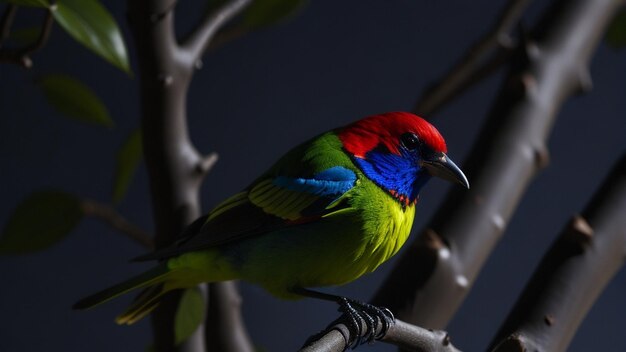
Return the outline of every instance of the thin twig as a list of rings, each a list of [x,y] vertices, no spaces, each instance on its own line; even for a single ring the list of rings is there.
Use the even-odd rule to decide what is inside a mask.
[[[14,18],[17,11],[17,5],[13,4],[8,4],[5,9],[0,20],[0,49],[4,41],[8,38],[13,21]]]
[[[205,51],[209,46],[211,41],[218,30],[250,4],[253,0],[230,0],[225,4],[212,12],[208,12],[199,25],[192,31],[190,36],[182,43],[181,48],[183,52],[187,54],[184,59],[187,63],[190,63],[193,68],[201,58]]]
[[[530,0],[510,0],[498,18],[498,20],[489,32],[471,47],[456,65],[438,82],[430,86],[417,103],[413,110],[418,114],[429,116],[463,91],[500,67],[512,53],[513,42],[511,38],[511,32],[517,24]]]
[[[52,13],[56,5],[52,2],[50,6],[46,9],[40,33],[37,39],[32,43],[20,48],[8,49],[10,48],[4,48],[0,49],[0,63],[4,62],[16,64],[26,68],[32,67],[32,62],[31,55],[44,47],[48,40],[54,23]],[[4,40],[9,34],[11,24],[15,11],[16,10],[11,10],[11,6],[10,4],[5,13],[0,21],[0,29],[2,38],[0,41],[0,45]]]
[[[148,249],[152,249],[154,246],[152,236],[127,220],[123,216],[118,213],[116,209],[109,205],[100,203],[96,201],[88,199],[83,199],[81,202],[81,208],[85,215],[93,217],[101,220],[120,232]]]
[[[53,22],[53,12],[56,6],[52,0],[49,8],[47,8],[39,35],[35,42],[25,47],[21,50],[23,54],[29,56],[33,53],[43,48],[45,44],[49,38],[52,28]]]
[[[516,304],[493,341],[490,349],[495,347],[494,351],[562,351],[566,350],[579,325],[604,288],[623,265],[626,252],[626,185],[626,155],[612,171],[581,215],[573,218],[543,258]]]
[[[381,341],[401,347],[403,351],[424,352],[458,352],[459,350],[452,345],[449,335],[444,331],[439,330],[433,331],[409,324],[400,320],[396,320],[390,327],[386,334]],[[340,323],[326,329],[324,334],[301,349],[300,352],[317,352],[321,351],[330,352],[343,352],[347,347],[347,342],[351,338],[349,329],[344,324]],[[377,331],[383,328],[379,319],[377,326]],[[367,333],[367,327],[363,324],[362,332]]]

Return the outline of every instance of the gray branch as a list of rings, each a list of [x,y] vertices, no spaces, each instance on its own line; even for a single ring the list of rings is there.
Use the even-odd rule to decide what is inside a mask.
[[[195,60],[189,58],[187,50],[192,50],[192,55],[199,56],[215,31],[237,12],[236,4],[241,4],[241,0],[232,1],[207,18],[191,38],[190,46],[184,50],[178,45],[174,28],[174,16],[175,0],[128,0],[128,18],[137,49],[138,58],[141,105],[141,121],[144,156],[148,172],[155,224],[155,248],[161,248],[173,243],[178,235],[194,220],[200,216],[201,211],[198,197],[202,180],[217,158],[216,153],[205,157],[198,153],[188,135],[186,102],[188,89],[194,70]],[[205,342],[219,346],[248,346],[241,351],[253,351],[242,320],[231,320],[231,330],[220,335],[218,339],[205,340],[203,325],[183,345],[175,346],[173,323],[180,296],[179,291],[167,295],[151,316],[155,339],[154,345],[157,352],[183,351],[196,352],[205,350]],[[230,319],[228,314],[236,316],[240,315],[239,306],[225,305],[231,309],[221,308],[222,304],[216,297],[209,306],[209,315],[215,319],[209,322],[215,325]],[[208,345],[209,350],[217,350],[214,346]]]
[[[417,325],[432,328],[443,328],[456,312],[487,258],[500,238],[530,181],[548,161],[546,142],[560,107],[568,96],[590,87],[588,63],[610,19],[622,2],[618,0],[565,0],[555,2],[539,25],[543,30],[536,33],[535,39],[525,43],[514,58],[511,71],[464,166],[473,189],[469,191],[457,187],[451,191],[427,228],[398,261],[394,269],[373,299],[374,304],[388,307],[399,317]]]
[[[427,330],[407,323],[400,320],[395,321],[381,341],[401,347],[404,351],[423,352],[456,352],[460,351],[452,345],[449,335],[444,331],[437,331]],[[342,352],[348,347],[347,342],[351,338],[349,329],[345,325],[340,323],[328,328],[324,334],[317,339],[301,349],[300,352]],[[382,324],[378,321],[377,331],[382,328]],[[363,332],[368,331],[363,323]]]
[[[493,351],[562,351],[566,350],[579,325],[604,288],[623,265],[626,254],[626,185],[626,155],[613,170],[582,214],[573,218],[545,255],[515,306],[492,343]]]
[[[185,61],[194,66],[202,56],[211,43],[211,41],[220,28],[224,26],[229,21],[238,14],[250,4],[253,0],[230,0],[213,12],[208,12],[197,28],[193,30],[191,35],[182,43],[181,47],[185,55]]]

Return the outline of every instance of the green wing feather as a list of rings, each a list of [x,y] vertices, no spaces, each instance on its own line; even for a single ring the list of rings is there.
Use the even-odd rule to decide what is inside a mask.
[[[209,214],[193,223],[185,232],[174,246],[133,259],[138,261],[168,258],[187,252],[218,246],[252,236],[292,226],[298,226],[338,211],[347,206],[342,200],[349,194],[349,189],[342,190],[341,194],[325,193],[306,183],[316,181],[315,176],[327,170],[339,167],[354,175],[355,179],[350,188],[356,183],[356,175],[360,174],[348,156],[343,150],[340,142],[334,133],[330,132],[313,139],[295,148],[282,158],[261,177],[254,182],[245,190],[229,198],[214,208]],[[289,187],[279,183],[279,179],[298,180],[292,184],[302,184],[304,191],[296,187]]]

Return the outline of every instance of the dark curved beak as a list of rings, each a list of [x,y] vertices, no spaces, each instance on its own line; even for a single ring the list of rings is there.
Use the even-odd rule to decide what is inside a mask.
[[[422,167],[426,168],[426,169],[430,175],[444,179],[461,185],[469,189],[469,183],[465,175],[455,163],[444,153],[436,153],[435,155],[422,160]]]

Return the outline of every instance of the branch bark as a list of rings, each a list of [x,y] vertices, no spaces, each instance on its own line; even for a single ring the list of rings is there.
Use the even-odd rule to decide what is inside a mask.
[[[387,333],[381,340],[381,341],[401,347],[403,350],[417,352],[459,352],[452,344],[449,335],[444,331],[437,331],[427,330],[407,323],[400,320],[396,320],[395,324],[391,325]],[[342,352],[348,347],[346,342],[350,340],[350,331],[344,324],[340,323],[328,328],[325,333],[316,340],[301,349],[300,352]],[[382,324],[378,320],[377,331],[382,329]],[[363,332],[368,331],[363,323]]]
[[[626,187],[626,156],[619,162],[581,215],[573,218],[545,255],[518,301],[493,341],[490,350],[499,351],[562,351],[566,350],[579,325],[604,288],[623,265],[626,254]]]
[[[452,190],[426,229],[404,254],[373,299],[374,304],[388,307],[400,318],[417,325],[432,328],[443,328],[452,317],[462,302],[484,263],[502,234],[531,179],[548,161],[546,142],[560,106],[568,96],[590,87],[590,80],[587,68],[590,57],[601,38],[605,27],[623,1],[617,0],[556,1],[541,23],[543,30],[535,36],[536,42],[527,42],[515,57],[515,63],[464,166],[473,188],[468,192],[459,187]]]
[[[214,12],[208,12],[200,24],[182,44],[182,48],[186,55],[186,61],[190,61],[193,66],[201,58],[209,46],[213,38],[220,28],[249,5],[253,0],[232,0],[227,2]]]
[[[413,109],[416,114],[420,115],[429,116],[473,84],[490,74],[507,61],[513,50],[513,41],[511,37],[511,32],[519,22],[530,0],[509,0],[492,29],[482,38],[472,46],[456,65],[452,67],[438,83],[433,84],[426,90]]]
[[[199,191],[204,176],[216,160],[216,155],[203,157],[196,149],[188,136],[186,102],[188,88],[198,59],[214,33],[243,7],[233,8],[230,4],[243,2],[239,0],[232,1],[207,18],[192,34],[191,54],[177,43],[174,25],[174,11],[177,0],[128,0],[128,18],[137,49],[140,83],[141,109],[141,124],[143,136],[143,149],[149,177],[155,226],[155,244],[157,248],[169,245],[183,229],[200,215]],[[171,351],[205,351],[204,328],[200,327],[188,341],[176,347],[173,324],[180,297],[180,292],[174,292],[165,298],[152,315],[155,348],[158,352]],[[231,331],[218,337],[222,340],[237,339],[236,343],[210,340],[219,345],[239,347],[238,351],[253,351],[242,321],[234,321],[240,325],[230,325]],[[211,302],[210,309],[215,309],[222,302]],[[226,319],[218,314],[214,325]],[[230,305],[231,310],[240,308]],[[218,313],[226,310],[219,308]]]

